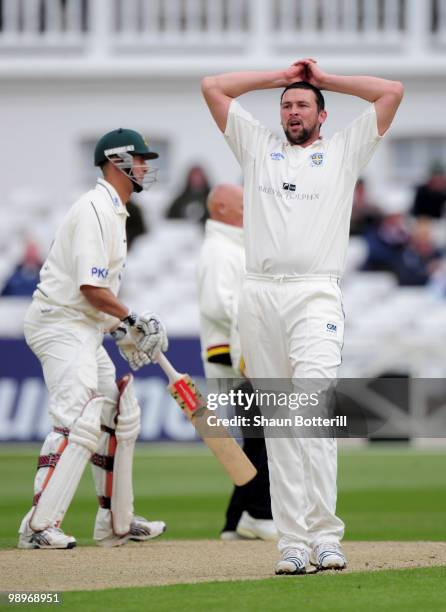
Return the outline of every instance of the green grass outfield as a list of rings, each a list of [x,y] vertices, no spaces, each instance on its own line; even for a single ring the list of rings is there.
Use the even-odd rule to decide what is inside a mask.
[[[195,612],[199,610],[222,612],[262,612],[266,611],[291,612],[302,610],[306,612],[433,612],[446,610],[446,570],[442,568],[424,568],[415,570],[398,570],[340,575],[334,574],[312,577],[282,577],[259,581],[229,582],[166,586],[134,589],[119,589],[91,592],[71,592],[63,594],[62,610],[82,610],[96,612],[100,610],[115,611],[142,611],[171,612],[178,609],[184,612]],[[51,606],[38,606],[47,609]]]
[[[170,586],[83,593],[65,594],[64,609],[132,609],[169,610],[179,606],[186,610],[228,609],[241,610],[276,610],[304,606],[309,610],[446,610],[446,568],[427,569],[298,578],[288,577],[263,581]],[[338,512],[347,525],[346,540],[446,540],[446,452],[386,446],[340,452]],[[169,446],[143,445],[137,448],[135,464],[135,483],[136,511],[152,519],[161,518],[169,524],[164,538],[176,539],[211,538],[218,536],[231,486],[226,476],[211,455],[202,446],[192,448]],[[30,501],[38,447],[2,445],[0,449],[0,481],[3,485],[0,500],[0,548],[15,547],[18,524]],[[96,508],[92,478],[88,469],[64,522],[64,530],[75,535],[80,545],[92,543],[91,534]]]

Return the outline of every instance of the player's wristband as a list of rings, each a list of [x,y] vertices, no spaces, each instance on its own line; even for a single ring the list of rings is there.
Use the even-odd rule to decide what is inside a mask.
[[[131,311],[130,311],[128,315],[125,318],[121,319],[122,322],[131,327],[135,325],[138,318],[138,316],[135,312]]]
[[[117,342],[123,339],[127,334],[127,330],[124,325],[123,327],[122,325],[109,333],[115,342]]]

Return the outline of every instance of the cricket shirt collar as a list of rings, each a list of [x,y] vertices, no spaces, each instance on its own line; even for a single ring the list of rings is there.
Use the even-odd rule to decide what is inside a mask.
[[[97,179],[96,189],[101,192],[107,195],[111,203],[116,214],[130,216],[125,205],[122,202],[115,188],[109,182],[102,178]]]
[[[221,222],[210,219],[207,219],[205,226],[205,231],[206,237],[223,236],[236,244],[243,246],[244,242],[244,233],[243,228],[238,227]]]

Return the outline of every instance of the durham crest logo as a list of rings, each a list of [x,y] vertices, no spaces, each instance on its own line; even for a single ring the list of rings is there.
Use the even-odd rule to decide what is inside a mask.
[[[323,164],[324,160],[324,153],[320,152],[316,152],[318,153],[313,153],[310,157],[312,167],[313,166],[320,166]]]

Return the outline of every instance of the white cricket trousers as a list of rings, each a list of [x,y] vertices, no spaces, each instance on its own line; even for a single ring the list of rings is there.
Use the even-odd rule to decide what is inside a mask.
[[[118,397],[118,392],[115,381],[115,367],[102,345],[103,339],[103,330],[68,309],[50,306],[34,299],[25,316],[24,329],[25,338],[29,346],[41,362],[44,378],[49,394],[49,411],[55,426],[69,429],[81,413],[86,403],[95,395],[102,395],[114,410]]]
[[[294,384],[301,379],[323,379],[328,383],[336,378],[341,359],[344,329],[342,298],[337,277],[323,276],[275,276],[248,274],[245,279],[239,305],[239,326],[242,352],[246,365],[247,376],[251,379],[286,379]],[[328,437],[312,438],[295,437],[285,438],[266,437],[268,457],[273,518],[280,536],[278,547],[281,552],[296,546],[305,547],[309,553],[312,547],[321,542],[340,542],[344,533],[344,524],[336,515],[337,441]]]
[[[49,412],[55,429],[48,434],[42,446],[40,460],[58,454],[64,446],[64,436],[61,430],[69,430],[91,398],[98,395],[103,396],[101,415],[101,424],[112,428],[119,393],[115,382],[115,367],[102,345],[103,331],[92,323],[88,323],[81,315],[67,309],[51,306],[34,299],[25,315],[24,330],[26,342],[41,362],[44,378],[49,394]],[[35,503],[47,481],[47,469],[39,469],[34,480]],[[105,471],[93,465],[93,471],[98,495],[104,495]],[[20,529],[21,533],[26,531],[31,509],[23,519]],[[109,434],[102,434],[100,445],[104,446],[103,439]]]

